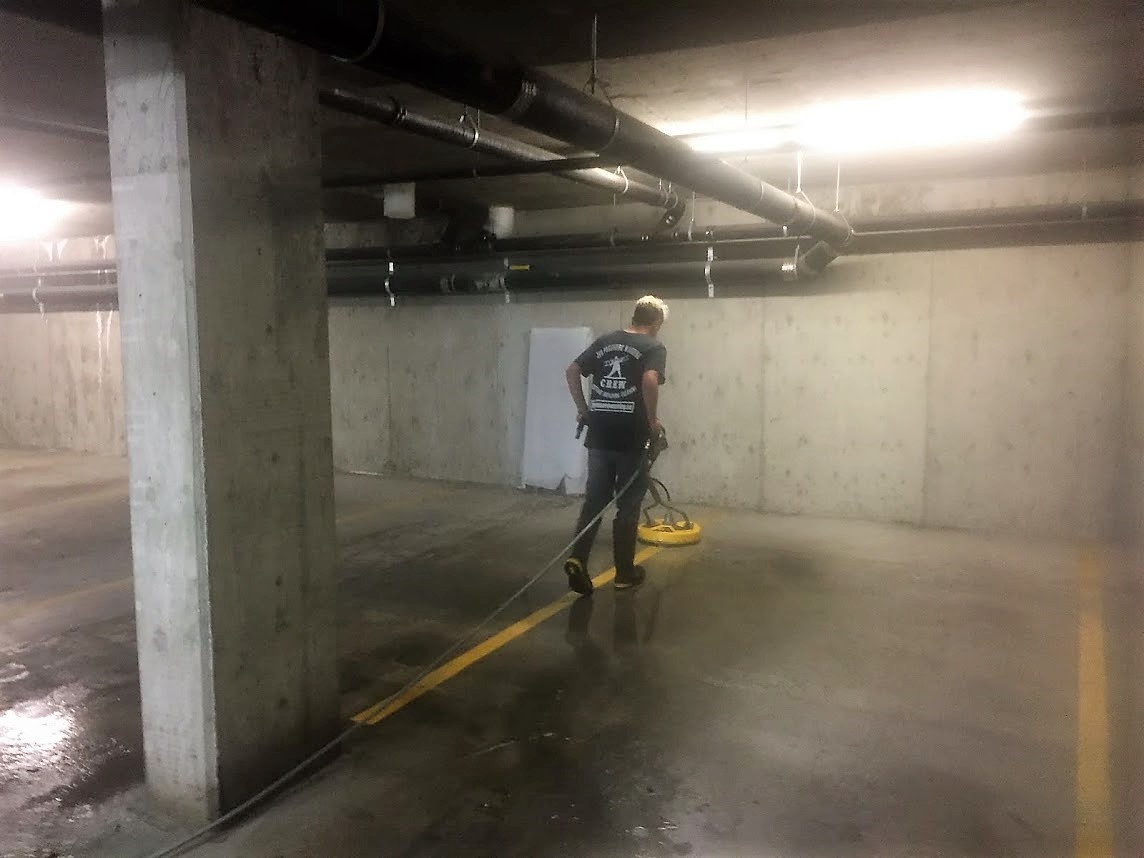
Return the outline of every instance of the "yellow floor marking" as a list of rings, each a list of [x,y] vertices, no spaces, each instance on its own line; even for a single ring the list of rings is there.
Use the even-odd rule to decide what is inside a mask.
[[[74,494],[61,498],[24,507],[17,507],[12,509],[0,510],[0,522],[10,518],[18,521],[25,518],[104,500],[120,498],[127,500],[127,484],[123,484],[109,487],[85,493]]]
[[[80,589],[65,592],[34,602],[0,611],[0,620],[12,620],[53,607],[71,600],[83,598],[128,584],[132,581],[132,576],[128,575]],[[376,508],[337,519],[337,523],[340,527],[347,521],[378,514],[381,510]],[[101,492],[94,492],[85,496],[64,500],[83,501],[95,499]],[[41,506],[18,511],[21,515],[32,513],[41,509]],[[56,504],[61,504],[65,501],[57,501]]]
[[[358,713],[353,720],[359,723],[374,725],[393,714],[471,666],[568,607],[580,597],[571,592],[500,631],[426,675],[422,680],[388,703],[382,701]],[[615,567],[593,578],[594,585],[599,589],[615,579]],[[641,563],[663,551],[661,547],[647,547],[636,554],[635,563]]]
[[[390,505],[384,504],[369,509],[363,510],[337,517],[336,522],[337,527],[340,528],[379,516],[388,511]]]
[[[26,615],[47,609],[72,600],[93,596],[99,593],[117,588],[130,583],[131,577],[127,576],[56,595],[27,605],[0,611],[0,620],[6,621],[19,618]]]
[[[1100,557],[1095,547],[1087,547],[1082,553],[1080,564],[1078,636],[1078,701],[1076,775],[1076,832],[1075,853],[1078,858],[1111,858],[1115,853],[1112,817],[1103,606],[1103,572]]]

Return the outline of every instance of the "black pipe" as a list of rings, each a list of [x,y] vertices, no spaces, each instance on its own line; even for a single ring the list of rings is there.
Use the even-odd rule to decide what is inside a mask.
[[[825,242],[820,241],[816,243],[808,250],[798,255],[795,261],[796,269],[792,274],[793,279],[799,276],[813,277],[819,274],[833,261],[838,258],[839,254],[832,246]]]
[[[664,263],[618,266],[562,271],[531,270],[510,272],[505,279],[505,288],[511,291],[599,288],[605,286],[612,288],[636,285],[659,289],[667,287],[693,287],[697,290],[705,289],[708,283],[740,286],[772,280],[782,276],[787,263],[773,259],[735,260],[725,261],[716,259],[709,263]]]
[[[475,168],[459,172],[454,178],[475,178],[481,175],[517,175],[531,173],[552,173],[576,182],[666,210],[660,226],[671,227],[678,223],[685,209],[685,201],[673,190],[653,186],[601,168],[599,163],[609,163],[614,167],[619,165],[615,158],[594,157],[583,163],[564,163],[567,159],[545,149],[457,122],[453,123],[411,112],[399,101],[391,97],[378,98],[338,88],[321,90],[319,98],[322,105],[445,143],[517,162],[504,167]],[[0,126],[45,132],[102,142],[107,140],[107,129],[49,120],[0,113]],[[424,177],[399,178],[349,177],[322,183],[325,188],[337,189],[406,181],[425,181]]]
[[[1144,217],[1144,200],[1120,201],[942,211],[870,216],[854,222],[855,239],[867,233],[895,232],[934,228],[959,228],[973,226],[1010,226],[1017,223],[1046,222],[1064,222]],[[755,224],[687,229],[683,228],[654,235],[647,233],[575,233],[494,240],[488,250],[497,253],[525,251],[579,250],[679,244],[780,239],[794,235],[770,224]],[[424,256],[425,248],[389,248],[385,252],[395,257],[417,252]],[[367,249],[357,249],[353,252],[365,253]]]
[[[511,286],[513,282],[536,284],[552,288],[579,287],[585,283],[603,286],[613,282],[612,277],[628,282],[654,283],[662,272],[703,272],[709,247],[715,253],[711,269],[722,279],[738,265],[750,267],[765,262],[780,268],[794,264],[794,270],[784,272],[789,279],[814,278],[836,258],[837,253],[828,243],[816,242],[807,247],[796,238],[773,237],[759,240],[648,246],[631,249],[595,249],[585,252],[562,250],[505,255],[453,256],[451,261],[438,256],[395,258],[391,288],[400,292],[403,277],[417,275],[437,284],[449,284],[443,291],[487,291],[485,284],[499,277]],[[918,252],[985,247],[1032,246],[1053,244],[1136,240],[1144,228],[1144,213],[1136,217],[1113,217],[1067,221],[1047,220],[1010,223],[1003,226],[964,224],[956,226],[862,233],[856,236],[848,255],[867,255],[897,252]],[[380,293],[390,261],[346,258],[343,251],[329,251],[327,270],[332,292],[334,282],[353,285],[354,294]],[[462,289],[461,283],[478,284]]]
[[[764,292],[771,281],[799,281],[798,289],[808,291],[827,262],[817,254],[832,254],[828,244],[816,243],[796,259],[797,239],[770,239],[764,256],[720,258],[719,254],[742,250],[743,244],[712,245],[716,255],[709,270],[705,259],[632,261],[622,250],[590,260],[577,258],[576,264],[566,264],[563,252],[547,260],[535,254],[531,263],[513,263],[506,269],[503,257],[463,266],[436,261],[430,263],[400,262],[391,276],[386,263],[332,263],[327,266],[327,288],[330,298],[462,295],[551,290],[571,291],[641,285],[657,288],[692,288],[700,295],[710,279],[717,295],[746,295]],[[1001,229],[991,226],[925,229],[910,231],[866,234],[856,239],[851,256],[886,253],[1092,242],[1128,241],[1144,239],[1144,219],[1087,220],[1082,222],[1013,224]],[[38,276],[42,282],[34,293],[30,286],[9,287],[6,275],[0,271],[0,312],[75,311],[115,308],[117,303],[114,268],[102,271],[103,282],[54,285],[56,279],[47,269]]]
[[[28,131],[92,142],[105,143],[107,138],[107,129],[72,122],[4,112],[0,112],[0,126],[23,131]]]
[[[442,32],[425,29],[377,0],[344,0],[334,3],[311,0],[198,0],[199,4],[298,41],[380,73],[400,79],[591,152],[614,157],[634,167],[750,213],[787,226],[794,231],[843,247],[850,241],[851,229],[842,216],[818,209],[804,199],[788,194],[733,166],[701,156],[685,142],[672,137],[598,99],[537,70],[528,68],[507,54],[492,55],[463,44]]]
[[[482,274],[470,271],[432,273],[417,267],[398,269],[392,276],[382,272],[353,271],[329,272],[328,291],[329,297],[346,297],[500,293],[506,292],[599,289],[638,285],[657,288],[690,286],[705,289],[708,282],[740,286],[781,276],[794,262],[773,259],[749,259],[705,262],[658,262],[633,264],[615,261],[577,267],[516,265],[500,272]]]
[[[87,311],[99,309],[118,309],[118,295],[115,274],[113,270],[106,278],[106,282],[62,283],[52,282],[52,277],[45,278],[45,283],[35,286],[8,286],[0,279],[0,313]]]
[[[568,158],[557,157],[548,161],[526,162],[496,165],[380,175],[353,175],[324,180],[323,187],[327,189],[337,189],[371,187],[399,183],[416,183],[440,181],[454,181],[487,178],[548,174],[593,168],[616,168],[620,166],[615,159],[602,156],[584,156]]]
[[[26,266],[4,269],[0,269],[0,284],[35,286],[37,278],[48,275],[58,278],[68,278],[77,282],[85,278],[97,278],[115,270],[114,258],[103,261],[92,261],[73,263],[55,263],[45,266]]]
[[[114,260],[95,262],[56,264],[41,269],[19,268],[0,271],[0,312],[31,312],[105,309],[116,309],[118,305],[116,264]]]
[[[716,286],[747,283],[779,273],[786,279],[817,274],[832,259],[833,249],[823,243],[814,243],[795,260],[800,241],[780,236],[684,243],[647,243],[636,249],[610,248],[470,256],[397,258],[388,287],[394,295],[491,292],[501,290],[598,288],[632,283],[704,285],[707,248],[715,250],[710,271]],[[943,212],[918,215],[912,229],[870,229],[904,221],[905,216],[864,221],[864,231],[856,235],[850,255],[1071,243],[1139,240],[1144,234],[1144,200],[967,212]],[[116,271],[114,262],[0,270],[0,312],[103,309],[116,305]],[[389,260],[374,256],[351,260],[340,250],[327,251],[327,280],[330,297],[384,295]],[[1014,219],[999,223],[1004,215]]]
[[[369,119],[426,137],[466,148],[474,151],[528,164],[560,160],[560,156],[543,148],[481,130],[476,125],[449,122],[409,112],[401,102],[391,97],[378,98],[337,88],[320,92],[320,103],[343,112]],[[682,215],[684,204],[674,190],[655,187],[600,168],[562,170],[555,174],[564,178],[668,210],[661,225],[674,226]]]

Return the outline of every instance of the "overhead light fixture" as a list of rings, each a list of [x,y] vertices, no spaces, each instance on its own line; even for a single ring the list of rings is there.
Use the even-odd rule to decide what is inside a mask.
[[[796,142],[806,148],[838,154],[868,153],[954,146],[996,139],[1015,130],[1028,115],[1019,95],[1010,91],[986,89],[982,90],[953,90],[915,93],[867,100],[856,100],[814,106],[803,113],[798,122]]]
[[[706,152],[740,152],[763,151],[786,146],[838,155],[869,154],[963,145],[996,139],[1016,129],[1029,116],[1021,97],[1012,91],[997,89],[960,89],[929,91],[818,104],[759,124],[742,124],[730,130],[723,119],[718,120],[717,130],[686,136],[694,150]]]
[[[0,243],[23,241],[49,237],[51,232],[72,209],[74,205],[65,201],[49,199],[33,189],[12,185],[0,184]]]
[[[687,140],[694,150],[702,152],[715,153],[764,151],[781,147],[786,141],[786,136],[775,128],[759,127],[698,135]]]

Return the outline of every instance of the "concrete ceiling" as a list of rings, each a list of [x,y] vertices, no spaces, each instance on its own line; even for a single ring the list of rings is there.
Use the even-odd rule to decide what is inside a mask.
[[[703,4],[649,0],[616,0],[600,11],[601,74],[616,105],[654,124],[740,114],[755,117],[816,101],[934,86],[993,85],[1011,87],[1039,103],[1088,108],[1141,103],[1144,88],[1142,18],[1136,5],[1120,0],[1081,4],[1051,0],[1015,3],[1004,0],[771,0],[714,0]],[[65,0],[0,0],[0,112],[87,126],[104,125],[102,64],[97,3]],[[456,0],[428,4],[405,1],[395,4],[541,65],[578,87],[585,82],[590,8],[573,0],[499,0],[477,4]],[[1140,159],[1138,135],[1070,132],[1017,139],[979,152],[940,152],[909,159],[867,159],[846,165],[847,177],[868,181],[909,172],[967,174],[1092,166]],[[326,111],[323,115],[324,172],[331,177],[362,173],[387,175],[488,163],[469,154]],[[100,140],[0,127],[0,176],[35,184],[107,175],[106,146]],[[536,209],[602,203],[609,196],[547,175],[508,179],[425,183],[419,190],[419,203],[429,209],[495,202]],[[423,93],[330,63],[324,69],[326,80],[391,92],[427,112],[454,117],[461,109]],[[330,194],[331,218],[372,217],[378,213],[377,199],[368,194]],[[791,155],[754,158],[746,165],[780,185],[793,170]],[[96,203],[107,197],[106,184],[96,181],[72,193]],[[484,127],[554,146],[488,117]],[[833,175],[834,165],[810,158],[807,169]],[[32,11],[44,22],[14,13]]]
[[[599,15],[599,56],[610,58],[669,51],[683,48],[721,45],[736,41],[770,38],[955,11],[975,10],[1013,4],[1014,0],[767,0],[707,0],[703,3],[662,0],[611,0],[606,4],[576,2],[572,0],[485,0],[476,4],[467,0],[389,0],[387,5],[436,28],[442,25],[475,41],[508,50],[532,65],[551,65],[583,59],[588,55],[592,16]],[[0,0],[0,10],[35,18],[89,34],[98,34],[101,26],[100,0]]]

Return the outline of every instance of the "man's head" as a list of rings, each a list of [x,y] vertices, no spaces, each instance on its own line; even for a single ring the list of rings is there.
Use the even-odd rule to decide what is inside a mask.
[[[667,320],[669,313],[667,304],[656,296],[648,295],[639,299],[634,310],[631,323],[633,328],[645,331],[652,337],[657,336],[663,324]]]

